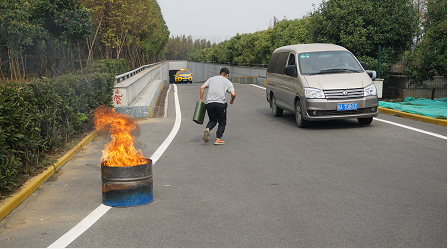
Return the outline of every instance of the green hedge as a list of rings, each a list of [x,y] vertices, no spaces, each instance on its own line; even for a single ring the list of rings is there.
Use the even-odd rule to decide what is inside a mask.
[[[40,167],[45,167],[45,156],[63,147],[70,139],[83,133],[93,127],[92,123],[93,111],[97,106],[104,105],[111,106],[115,76],[130,70],[128,60],[104,60],[92,62],[83,74],[77,75],[67,75],[51,79],[35,80],[31,82],[0,82],[0,195],[8,194],[12,187],[17,185],[19,181],[32,174]]]

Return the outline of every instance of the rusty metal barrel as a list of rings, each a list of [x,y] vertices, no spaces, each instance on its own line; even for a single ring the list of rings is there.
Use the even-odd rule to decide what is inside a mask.
[[[104,161],[101,163],[102,185],[102,200],[104,205],[115,207],[124,207],[144,205],[153,201],[153,189],[152,166],[152,160],[147,158],[147,163],[141,165],[126,167],[116,167],[106,166]]]

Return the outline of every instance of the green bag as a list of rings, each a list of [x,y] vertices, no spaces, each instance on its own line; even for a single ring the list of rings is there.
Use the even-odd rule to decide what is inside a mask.
[[[203,124],[204,119],[206,111],[206,107],[204,102],[198,101],[196,104],[195,113],[194,111],[193,121],[197,123],[198,124]]]

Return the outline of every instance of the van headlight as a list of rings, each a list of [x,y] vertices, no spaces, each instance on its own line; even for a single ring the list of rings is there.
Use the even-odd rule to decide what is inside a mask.
[[[377,95],[377,90],[374,84],[373,83],[364,88],[364,96],[373,96]]]
[[[316,98],[325,98],[325,95],[323,91],[319,89],[311,88],[304,88],[305,92],[306,99],[307,98],[311,99]]]

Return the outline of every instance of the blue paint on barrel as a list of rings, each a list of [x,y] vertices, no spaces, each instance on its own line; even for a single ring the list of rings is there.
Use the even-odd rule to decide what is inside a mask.
[[[106,205],[116,207],[124,207],[137,206],[147,204],[153,201],[153,191],[152,168],[152,160],[147,159],[148,163],[141,165],[126,167],[119,167],[105,166],[103,161],[101,169],[102,173],[102,194],[103,204]]]
[[[106,205],[116,207],[123,207],[138,206],[142,205],[147,204],[153,201],[153,190],[152,184],[147,186],[124,190],[117,190],[109,191],[103,194],[103,204]]]

